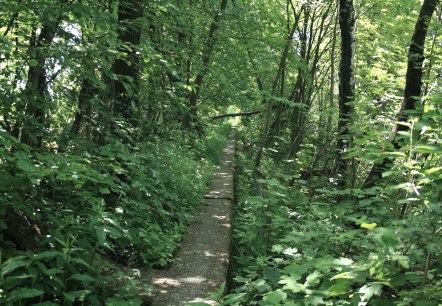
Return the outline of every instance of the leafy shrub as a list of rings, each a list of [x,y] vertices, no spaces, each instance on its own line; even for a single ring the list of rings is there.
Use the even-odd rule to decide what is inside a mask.
[[[119,272],[119,265],[132,265],[163,266],[170,263],[190,217],[199,206],[201,197],[209,181],[219,154],[214,154],[224,143],[227,130],[224,126],[222,131],[214,127],[208,131],[208,141],[197,139],[194,147],[187,146],[184,141],[151,140],[133,147],[116,140],[103,146],[95,147],[91,144],[65,152],[45,152],[34,150],[20,143],[3,130],[0,135],[5,145],[0,150],[0,172],[3,178],[0,184],[0,214],[7,217],[0,220],[2,252],[0,258],[0,303],[11,305],[35,304],[40,305],[72,305],[77,303],[100,305],[106,300],[106,305],[141,305],[141,300],[137,296],[140,285],[132,276]],[[114,288],[115,278],[121,284]]]
[[[239,159],[238,184],[238,202],[236,207],[234,228],[235,250],[235,289],[224,297],[224,305],[365,305],[439,305],[442,300],[442,265],[440,232],[441,224],[441,191],[440,144],[436,131],[440,130],[439,123],[433,120],[435,115],[428,111],[421,122],[411,125],[411,133],[402,135],[410,145],[401,151],[386,153],[401,158],[401,162],[395,163],[391,170],[383,173],[384,179],[377,186],[364,190],[356,188],[342,190],[336,188],[333,181],[311,179],[307,181],[300,179],[300,175],[289,175],[301,171],[267,160],[262,171],[266,178],[254,181],[249,170],[251,157],[245,156]],[[373,155],[373,147],[367,153],[362,145],[354,149],[354,156],[364,157]]]

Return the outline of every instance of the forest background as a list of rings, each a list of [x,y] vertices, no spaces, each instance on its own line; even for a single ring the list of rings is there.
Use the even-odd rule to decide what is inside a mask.
[[[0,140],[0,246],[0,302],[7,305],[140,305],[149,286],[127,271],[129,267],[169,265],[185,228],[196,209],[219,157],[229,128],[222,120],[235,115],[240,129],[238,144],[237,187],[234,232],[234,277],[229,294],[222,298],[225,305],[355,305],[368,302],[372,305],[439,305],[442,300],[441,216],[442,212],[441,119],[441,30],[442,12],[439,0],[321,0],[200,0],[151,1],[135,0],[57,0],[15,1],[3,0],[0,18]]]

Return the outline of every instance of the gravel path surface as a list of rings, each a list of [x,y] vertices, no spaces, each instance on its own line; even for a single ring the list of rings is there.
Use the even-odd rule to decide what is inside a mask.
[[[204,197],[202,211],[194,218],[194,222],[190,225],[177,253],[173,264],[166,270],[154,270],[149,282],[155,287],[149,300],[152,306],[167,306],[190,305],[198,302],[210,305],[218,305],[214,299],[208,297],[209,293],[216,291],[226,279],[229,260],[231,229],[231,222],[233,198],[234,180],[233,164],[235,155],[236,130],[233,126],[224,150],[220,167],[212,179],[210,190]]]

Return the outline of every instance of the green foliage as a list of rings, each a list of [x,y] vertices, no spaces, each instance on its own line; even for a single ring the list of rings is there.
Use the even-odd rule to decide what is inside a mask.
[[[15,305],[142,305],[137,295],[141,291],[149,291],[138,278],[126,272],[132,266],[163,267],[169,264],[192,214],[199,208],[201,197],[220,158],[229,127],[210,126],[202,118],[200,134],[182,131],[183,118],[189,111],[187,103],[192,88],[191,80],[200,70],[200,50],[205,49],[206,23],[212,20],[215,12],[204,6],[189,7],[183,3],[171,3],[167,1],[137,2],[145,6],[144,15],[136,19],[120,21],[122,2],[48,0],[21,3],[9,2],[4,4],[0,16],[1,44],[0,59],[0,224],[0,304]],[[134,28],[139,24],[143,37],[140,44],[120,35],[126,27]],[[116,63],[134,70],[132,74],[117,73]],[[126,109],[135,110],[133,118],[121,118]],[[139,55],[140,63],[134,60],[137,56],[128,56],[127,49]],[[118,84],[122,85],[120,95],[114,95]],[[137,1],[127,1],[129,7]]]
[[[4,131],[0,134],[5,145],[0,153],[2,179],[0,189],[1,195],[1,214],[9,216],[13,210],[21,219],[15,221],[2,218],[0,225],[3,232],[0,241],[2,248],[0,287],[0,302],[13,305],[52,301],[62,305],[72,305],[81,302],[97,306],[109,295],[106,305],[141,305],[137,295],[140,286],[136,278],[118,271],[117,262],[125,265],[164,266],[170,263],[190,217],[199,206],[201,197],[207,187],[228,132],[228,126],[223,126],[222,131],[214,127],[207,130],[206,140],[195,139],[193,148],[182,142],[157,139],[131,147],[118,141],[97,147],[90,146],[73,151],[55,154],[36,151],[21,143]],[[31,226],[33,236],[22,238],[35,242],[36,249],[19,252],[14,247],[22,248],[32,244],[20,245],[21,241],[11,234],[15,227],[19,228]],[[18,231],[19,236],[27,233]]]
[[[225,305],[356,305],[369,300],[370,305],[434,305],[442,301],[441,264],[441,116],[441,12],[438,8],[429,25],[423,74],[422,101],[401,126],[408,130],[400,131],[396,148],[388,139],[403,97],[409,42],[421,1],[355,1],[357,19],[355,71],[356,91],[346,152],[339,152],[346,163],[343,176],[336,175],[337,110],[339,36],[336,1],[229,1],[225,13],[218,15],[219,1],[129,1],[127,5],[144,3],[144,16],[121,22],[122,1],[94,1],[38,0],[34,1],[3,1],[0,22],[0,303],[14,305],[141,305],[137,292],[144,283],[126,269],[139,265],[164,267],[170,263],[189,218],[199,205],[201,195],[220,156],[228,126],[217,128],[205,122],[211,115],[229,112],[258,110],[264,113],[241,118],[243,142],[238,157],[238,203],[235,215],[236,290],[224,298]],[[372,165],[381,165],[386,159],[392,162],[372,189],[360,189]],[[140,44],[121,34],[123,28],[140,28],[142,35]],[[199,131],[181,131],[186,117],[194,113]],[[198,90],[197,112],[189,108],[189,95]],[[263,158],[258,168],[255,164],[262,145]],[[115,70],[117,61],[132,73]],[[197,78],[205,79],[200,86],[194,86]],[[122,118],[127,109],[132,118]],[[281,57],[287,44],[287,57]],[[114,95],[119,83],[121,93]]]
[[[253,180],[250,172],[245,171],[250,165],[248,156],[240,156],[239,165],[238,203],[235,214],[234,238],[235,242],[235,277],[236,289],[224,297],[224,305],[357,305],[366,301],[371,305],[436,305],[442,301],[442,292],[440,251],[442,247],[440,240],[441,216],[440,201],[442,192],[440,171],[441,153],[439,142],[440,128],[440,110],[436,107],[440,102],[440,96],[429,96],[428,105],[421,118],[410,122],[410,132],[402,134],[404,145],[400,151],[389,151],[385,153],[398,159],[391,169],[383,173],[384,179],[370,189],[336,189],[333,181],[312,179],[307,181],[288,174],[302,170],[302,164],[289,163],[290,168],[283,164],[277,167],[268,158],[262,173],[267,179]],[[348,158],[368,159],[376,153],[375,149],[367,150],[365,143],[372,141],[367,138],[357,144]]]

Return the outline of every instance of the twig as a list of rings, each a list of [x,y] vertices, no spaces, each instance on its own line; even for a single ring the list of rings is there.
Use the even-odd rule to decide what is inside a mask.
[[[254,115],[256,114],[260,114],[263,112],[259,110],[256,111],[246,112],[235,113],[231,113],[219,115],[211,117],[211,120],[213,120],[228,117],[246,116]]]

